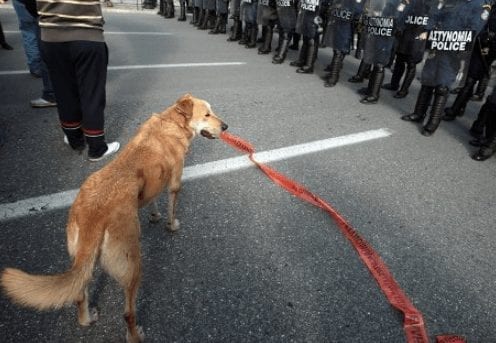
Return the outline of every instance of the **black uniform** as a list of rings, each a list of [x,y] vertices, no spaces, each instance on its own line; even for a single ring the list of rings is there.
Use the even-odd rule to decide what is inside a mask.
[[[373,67],[372,73],[369,79],[368,87],[360,92],[366,95],[360,102],[366,104],[373,104],[377,102],[384,77],[384,69],[390,60],[395,39],[395,34],[396,30],[401,29],[404,21],[404,14],[409,6],[406,0],[367,0],[365,4],[364,10],[367,16],[366,23],[366,34],[365,38],[363,62],[369,64]]]
[[[276,5],[278,17],[279,35],[279,41],[277,53],[273,58],[272,62],[276,64],[280,64],[285,60],[289,45],[289,41],[290,42],[295,30],[296,24],[296,11],[294,3],[294,0],[276,0]]]
[[[322,31],[321,24],[321,19],[319,16],[319,0],[301,0],[296,23],[296,33],[300,34],[303,38],[303,43],[300,52],[298,60],[290,63],[290,65],[298,67],[297,72],[300,73],[313,73],[313,67],[317,57],[318,49],[319,35]]]
[[[345,56],[350,53],[350,50],[353,43],[353,29],[354,23],[360,16],[363,10],[363,3],[359,0],[334,0],[328,8],[328,15],[327,13],[328,23],[324,37],[325,45],[333,48],[333,57],[329,69],[329,73],[326,78],[325,87],[332,87],[337,84]]]
[[[412,0],[411,4],[405,12],[405,21],[402,29],[398,30],[397,39],[395,63],[390,83],[383,86],[383,88],[395,91],[400,88],[400,82],[406,69],[406,73],[400,90],[393,96],[396,98],[404,98],[408,93],[409,88],[416,74],[416,65],[422,61],[425,49],[426,40],[419,37],[427,30],[429,7],[429,0]]]
[[[461,62],[461,58],[466,55],[465,52],[470,51],[477,35],[484,25],[488,17],[490,7],[486,5],[485,0],[450,0],[441,2],[431,10],[429,16],[430,20],[428,26],[429,31],[427,46],[429,53],[422,71],[421,80],[422,85],[416,103],[414,113],[402,117],[403,120],[421,122],[424,118],[433,94],[434,98],[429,118],[422,130],[422,135],[429,136],[438,128],[449,93],[449,88],[455,81]]]
[[[474,48],[471,56],[466,79],[465,84],[459,91],[455,100],[451,107],[446,108],[443,119],[449,121],[453,120],[458,116],[463,116],[466,105],[473,93],[476,82],[487,82],[490,74],[491,65],[496,58],[496,6],[490,12],[488,21],[476,39]]]

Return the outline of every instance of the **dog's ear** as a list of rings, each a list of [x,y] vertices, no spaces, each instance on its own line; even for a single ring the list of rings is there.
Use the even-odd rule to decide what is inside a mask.
[[[189,94],[186,94],[176,101],[175,108],[178,113],[184,116],[188,119],[192,117],[193,113],[193,100],[191,94],[187,93]]]

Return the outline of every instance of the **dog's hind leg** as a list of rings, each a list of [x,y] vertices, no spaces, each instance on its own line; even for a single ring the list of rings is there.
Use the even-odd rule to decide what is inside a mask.
[[[181,184],[182,168],[180,170],[176,170],[172,173],[170,181],[168,187],[169,191],[168,202],[168,216],[167,225],[169,231],[173,232],[178,230],[180,224],[178,219],[176,219],[176,211],[178,195],[181,188]]]
[[[82,292],[78,300],[76,301],[78,309],[78,321],[80,325],[84,326],[88,326],[92,324],[98,320],[98,313],[96,308],[89,308],[88,291],[86,287]]]
[[[168,220],[167,222],[168,230],[172,232],[177,231],[179,228],[180,224],[178,219],[176,219],[176,209],[179,190],[175,191],[171,190],[169,191],[168,210]]]
[[[150,210],[149,219],[150,222],[154,223],[158,222],[161,218],[161,215],[158,208],[157,201],[155,198],[150,204],[149,207]]]
[[[125,309],[124,318],[127,324],[127,343],[134,343],[143,342],[144,336],[142,328],[136,325],[136,300],[141,278],[141,259],[139,239],[140,229],[137,215],[127,223],[127,218],[119,223],[121,227],[117,228],[113,228],[114,234],[106,234],[106,239],[102,249],[101,258],[102,264],[105,269],[111,276],[117,280],[124,290],[125,296]]]

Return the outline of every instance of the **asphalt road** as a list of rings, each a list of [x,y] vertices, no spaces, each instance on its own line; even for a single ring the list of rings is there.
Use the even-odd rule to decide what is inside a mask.
[[[431,138],[422,137],[417,126],[400,120],[401,115],[412,110],[419,85],[415,80],[410,96],[400,101],[384,90],[377,105],[361,105],[356,91],[360,86],[345,81],[357,70],[358,61],[349,55],[346,60],[340,83],[334,89],[324,88],[320,77],[332,51],[321,49],[314,75],[299,75],[286,63],[274,66],[267,56],[226,41],[226,35],[212,36],[185,23],[164,19],[154,14],[106,12],[106,36],[110,51],[107,91],[106,127],[108,140],[118,140],[124,145],[143,121],[187,92],[210,101],[215,112],[229,124],[229,131],[250,141],[260,152],[381,129],[390,133],[385,137],[270,162],[272,167],[300,182],[334,206],[378,252],[413,303],[423,314],[430,337],[445,333],[462,334],[471,342],[496,343],[495,198],[496,159],[481,163],[471,160],[468,129],[481,103],[470,103],[465,117],[443,125]],[[185,180],[177,213],[182,223],[180,231],[172,235],[164,230],[164,223],[149,224],[144,209],[141,214],[143,262],[143,281],[138,300],[138,317],[149,342],[405,342],[401,315],[390,306],[358,256],[325,213],[293,197],[267,180],[256,168],[252,167]],[[4,143],[0,150],[0,208],[42,196],[54,200],[60,192],[76,190],[90,173],[102,167],[106,162],[90,163],[64,146],[55,109],[31,109],[28,101],[40,95],[41,82],[28,75],[14,12],[2,6],[0,18],[13,52],[0,50],[0,128]],[[99,307],[100,321],[88,328],[78,327],[75,307],[41,313],[18,307],[0,295],[0,342],[121,342],[124,338],[123,295],[117,284],[97,268],[91,288],[91,303]],[[64,230],[68,207],[51,208],[49,204],[39,204],[18,217],[0,217],[0,268],[17,267],[35,273],[61,273],[70,263],[66,251]],[[195,140],[185,163],[189,169],[240,155],[221,141]],[[198,66],[193,63],[228,63],[240,64]],[[296,52],[290,52],[288,61],[295,59]]]

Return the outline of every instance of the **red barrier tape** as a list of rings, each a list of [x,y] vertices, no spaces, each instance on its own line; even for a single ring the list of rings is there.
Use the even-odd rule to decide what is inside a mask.
[[[403,313],[404,317],[404,321],[403,326],[408,343],[427,343],[429,342],[422,315],[414,306],[400,287],[380,257],[375,251],[336,210],[319,197],[310,192],[306,188],[272,169],[256,161],[253,156],[255,150],[251,144],[236,136],[223,132],[220,137],[224,141],[236,149],[249,154],[250,160],[270,178],[275,183],[299,198],[313,205],[326,211],[337,224],[341,231],[350,242],[379,285],[390,304],[395,308]],[[453,335],[436,336],[436,343],[466,343],[464,337]]]

